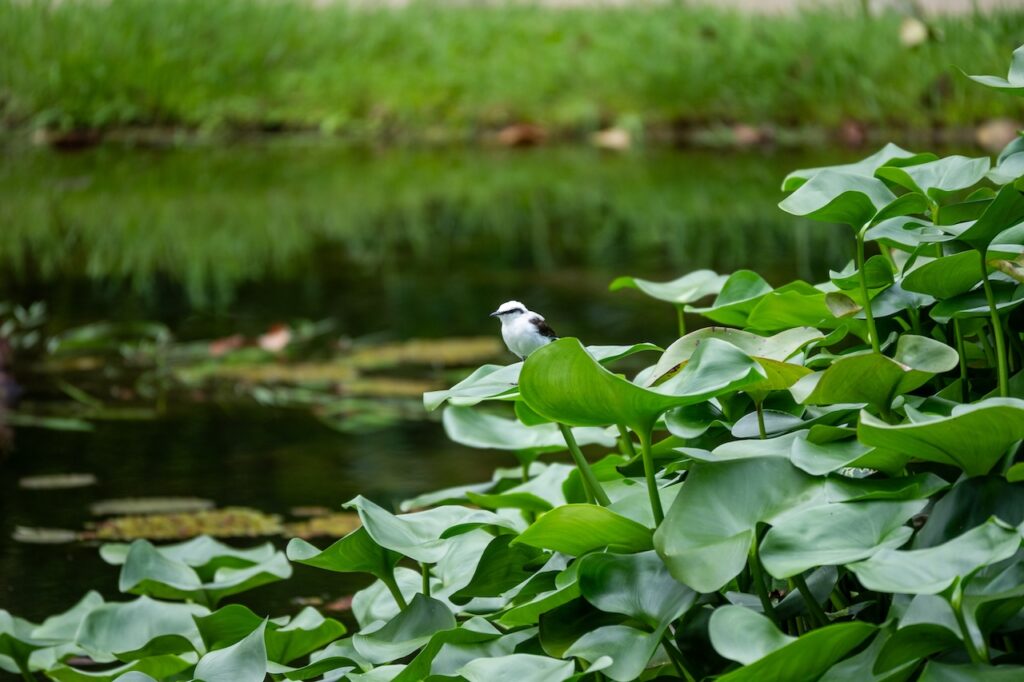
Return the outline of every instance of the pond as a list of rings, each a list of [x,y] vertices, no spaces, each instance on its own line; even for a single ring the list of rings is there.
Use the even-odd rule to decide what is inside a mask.
[[[0,164],[0,301],[47,302],[50,332],[100,320],[163,322],[182,341],[265,332],[273,323],[331,319],[338,334],[367,345],[405,339],[498,335],[497,325],[486,315],[505,299],[515,298],[544,313],[557,332],[600,344],[672,341],[676,323],[672,310],[630,292],[608,293],[608,282],[621,273],[666,280],[690,270],[754,268],[776,285],[797,277],[817,281],[850,257],[839,229],[797,221],[777,210],[780,181],[789,169],[840,162],[864,154],[840,150],[732,152],[653,150],[616,154],[581,148],[356,150],[311,139],[135,150],[109,146],[71,153],[8,145]],[[509,454],[472,450],[448,442],[437,420],[411,419],[352,434],[329,429],[304,411],[261,407],[251,400],[191,400],[181,392],[158,419],[98,421],[91,433],[18,427],[0,463],[0,607],[34,620],[66,608],[89,588],[116,595],[116,571],[102,564],[93,545],[22,544],[11,539],[16,526],[81,528],[90,504],[105,498],[186,495],[281,515],[298,506],[336,507],[360,492],[386,505],[427,490],[487,479],[495,467],[515,464]],[[361,586],[308,570],[286,583],[254,592],[257,604],[284,613],[294,595],[338,598]],[[24,490],[17,483],[23,476],[65,472],[92,472],[99,484],[75,490]],[[29,378],[25,394],[43,402],[55,392]],[[31,374],[16,365],[15,378]]]

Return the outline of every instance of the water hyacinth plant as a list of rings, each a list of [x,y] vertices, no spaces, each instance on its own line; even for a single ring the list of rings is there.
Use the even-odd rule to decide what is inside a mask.
[[[104,560],[120,567],[120,589],[135,598],[111,603],[92,592],[66,612],[35,625],[0,610],[0,668],[28,679],[149,681],[156,680],[409,680],[524,681],[685,679],[821,681],[866,680],[970,681],[1024,679],[1024,354],[1018,306],[1024,302],[1024,143],[1014,142],[997,161],[912,153],[891,145],[855,165],[798,171],[785,180],[783,210],[853,227],[858,257],[823,283],[796,282],[776,289],[750,271],[678,280],[660,287],[635,279],[629,285],[719,325],[690,332],[668,346],[586,347],[574,338],[560,339],[512,366],[485,365],[451,388],[424,395],[427,410],[442,410],[446,433],[464,445],[513,451],[512,466],[487,481],[420,495],[396,514],[360,496],[346,504],[360,516],[361,527],[324,549],[293,538],[286,559],[332,572],[366,574],[374,581],[351,601],[357,633],[309,608],[286,618],[267,618],[225,598],[290,575],[291,564],[271,546],[237,550],[207,538],[159,548],[143,540],[102,549]],[[630,378],[619,372],[622,357],[658,352],[656,360]],[[701,308],[697,294],[717,297]]]

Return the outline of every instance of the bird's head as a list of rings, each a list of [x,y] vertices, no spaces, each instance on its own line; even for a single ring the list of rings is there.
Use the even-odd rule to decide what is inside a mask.
[[[489,315],[498,318],[504,323],[514,320],[528,312],[527,308],[519,301],[512,300],[504,303],[496,310]]]

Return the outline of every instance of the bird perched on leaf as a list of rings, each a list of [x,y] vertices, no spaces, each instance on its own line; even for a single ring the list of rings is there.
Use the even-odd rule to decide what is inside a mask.
[[[521,302],[512,300],[504,303],[495,311],[490,316],[499,318],[502,324],[502,337],[508,349],[520,359],[524,359],[534,351],[558,338],[556,334],[546,322],[543,316],[529,310]]]

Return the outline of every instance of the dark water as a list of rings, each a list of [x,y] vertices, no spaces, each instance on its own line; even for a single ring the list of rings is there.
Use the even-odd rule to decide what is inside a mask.
[[[0,300],[48,302],[51,332],[95,320],[160,320],[182,340],[261,331],[276,321],[332,318],[345,336],[398,339],[498,333],[487,313],[502,301],[515,297],[544,312],[561,335],[578,335],[589,343],[670,342],[676,325],[672,310],[632,292],[607,293],[607,284],[620,273],[665,280],[695,268],[756,269],[776,285],[797,277],[816,280],[844,264],[850,249],[841,228],[798,222],[777,210],[780,180],[790,168],[841,162],[851,154],[827,151],[811,155],[650,152],[610,155],[590,150],[364,151],[296,143],[157,151],[102,148],[70,155],[11,147],[0,162]],[[35,620],[70,605],[89,587],[116,594],[116,571],[103,565],[92,546],[18,544],[9,539],[15,525],[81,528],[93,500],[126,496],[188,495],[280,514],[299,504],[335,507],[360,492],[386,504],[431,489],[486,479],[495,466],[512,464],[508,455],[471,450],[447,442],[436,421],[407,422],[370,434],[344,435],[329,430],[299,411],[180,402],[158,421],[98,423],[92,434],[15,428],[13,446],[0,463],[0,607]],[[246,600],[284,611],[289,595],[346,594],[357,585],[314,571],[299,571],[289,583],[259,590]],[[88,471],[99,476],[99,486],[72,491],[24,491],[16,486],[22,475]]]

